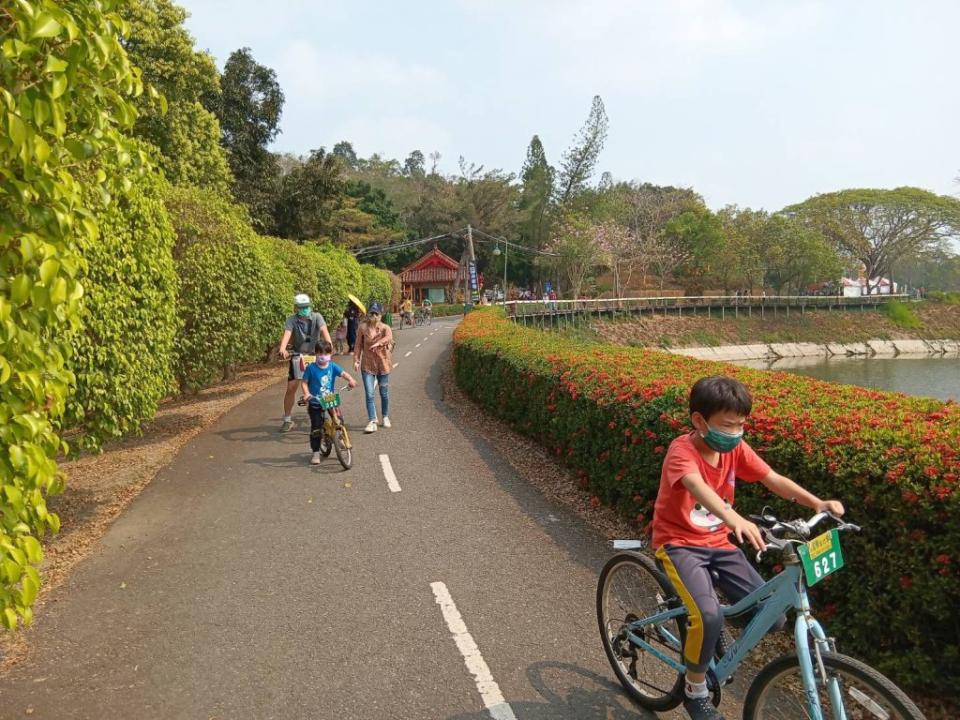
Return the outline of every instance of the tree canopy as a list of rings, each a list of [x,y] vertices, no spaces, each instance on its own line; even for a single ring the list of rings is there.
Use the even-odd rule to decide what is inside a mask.
[[[903,187],[894,189],[851,189],[817,195],[801,203],[786,208],[783,212],[797,217],[817,228],[844,255],[863,264],[870,292],[874,291],[881,278],[896,270],[900,262],[945,246],[948,240],[960,236],[960,200],[912,187]]]

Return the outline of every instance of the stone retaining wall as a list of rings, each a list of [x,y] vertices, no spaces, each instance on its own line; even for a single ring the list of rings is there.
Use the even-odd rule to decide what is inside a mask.
[[[893,357],[909,355],[960,357],[960,340],[881,340],[877,339],[861,343],[785,343],[734,345],[712,347],[680,348],[670,349],[674,353],[702,359],[722,361],[761,360],[774,360],[780,358],[844,356],[849,357]]]

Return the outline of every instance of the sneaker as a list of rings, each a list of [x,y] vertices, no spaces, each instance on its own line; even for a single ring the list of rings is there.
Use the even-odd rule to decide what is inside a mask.
[[[383,419],[382,424],[384,428],[391,428],[392,426],[391,422],[388,416],[384,416]]]
[[[318,451],[313,453],[310,463],[312,465],[319,465],[321,462],[321,453]]]
[[[285,433],[291,431],[293,427],[293,420],[284,420],[280,429],[280,433]]]
[[[701,698],[693,698],[685,697],[683,705],[691,720],[724,720],[722,714],[714,707],[709,698],[705,697]]]
[[[378,427],[377,426],[377,420],[371,420],[365,428],[364,432],[370,434],[368,433],[373,433],[377,431]]]

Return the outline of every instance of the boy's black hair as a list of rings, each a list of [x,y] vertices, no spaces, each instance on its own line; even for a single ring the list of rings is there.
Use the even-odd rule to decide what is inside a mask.
[[[315,349],[315,354],[325,354],[332,353],[333,348],[331,343],[324,339],[320,339],[316,344]]]
[[[689,404],[690,415],[697,411],[707,420],[718,412],[727,411],[733,411],[740,415],[748,416],[752,408],[752,397],[747,387],[740,382],[732,378],[724,376],[709,376],[698,380],[693,386],[690,393]]]

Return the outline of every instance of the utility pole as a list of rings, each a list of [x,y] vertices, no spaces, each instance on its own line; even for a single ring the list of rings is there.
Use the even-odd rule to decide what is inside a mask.
[[[507,269],[508,255],[509,243],[505,238],[504,241],[505,245],[504,250],[504,272],[503,295],[503,299],[504,307],[506,307],[507,297]]]
[[[474,299],[473,294],[476,289],[474,279],[476,276],[476,262],[472,234],[472,227],[468,223],[467,230],[468,269],[467,288],[469,292],[469,304],[466,298],[467,296],[465,292],[465,309],[467,305],[472,306]]]

